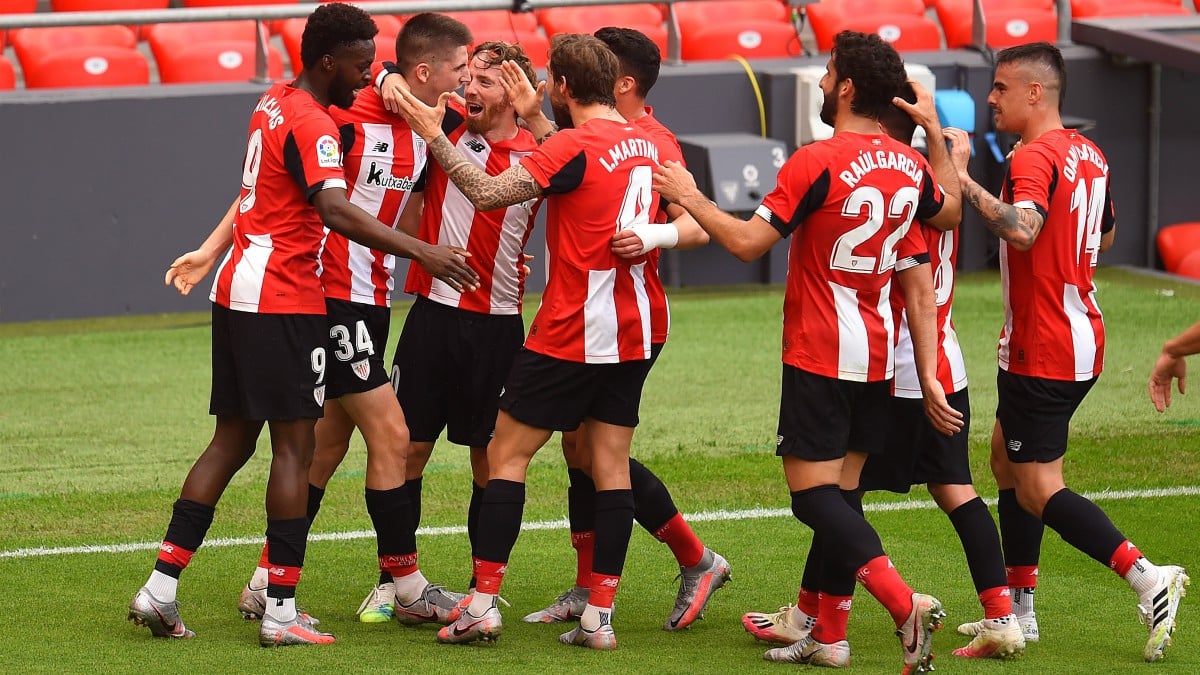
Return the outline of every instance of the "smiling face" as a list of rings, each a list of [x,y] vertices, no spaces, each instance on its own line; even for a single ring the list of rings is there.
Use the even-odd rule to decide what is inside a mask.
[[[344,109],[351,107],[359,90],[370,85],[370,71],[375,55],[375,43],[371,40],[363,40],[339,48],[331,55],[324,57],[332,60],[334,75],[329,86],[329,100],[331,104]]]
[[[430,66],[428,81],[430,87],[440,93],[454,91],[470,81],[472,76],[468,63],[468,51],[465,45],[451,49],[439,56]]]
[[[498,64],[491,63],[477,55],[470,62],[470,80],[464,91],[467,115],[466,124],[469,131],[482,134],[492,130],[504,122],[514,120],[515,113],[508,99],[501,81],[501,73]]]
[[[998,131],[1019,134],[1025,127],[1029,118],[1032,93],[1028,79],[1020,64],[1015,62],[1002,64],[996,68],[993,86],[988,96],[987,103],[992,108],[995,125]]]

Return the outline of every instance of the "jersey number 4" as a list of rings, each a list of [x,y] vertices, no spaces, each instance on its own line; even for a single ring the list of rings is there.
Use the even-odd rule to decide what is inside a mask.
[[[617,232],[635,225],[647,225],[650,221],[650,207],[653,201],[652,182],[653,169],[649,166],[634,166],[630,173],[628,186],[621,203],[621,207],[617,218]]]
[[[886,216],[890,219],[904,218],[901,225],[888,235],[884,241],[878,257],[855,255],[854,250],[874,237],[883,227],[885,214],[884,195],[879,189],[871,186],[863,186],[855,189],[843,203],[842,216],[857,220],[867,218],[864,222],[841,235],[835,242],[830,261],[831,269],[864,274],[881,274],[895,267],[897,245],[909,230],[917,208],[919,193],[915,187],[904,186],[895,193],[886,207]]]
[[[1077,231],[1077,266],[1086,257],[1088,265],[1096,267],[1102,239],[1101,226],[1107,187],[1107,176],[1092,178],[1090,196],[1086,180],[1080,180],[1073,191],[1071,201],[1071,212],[1076,215]]]

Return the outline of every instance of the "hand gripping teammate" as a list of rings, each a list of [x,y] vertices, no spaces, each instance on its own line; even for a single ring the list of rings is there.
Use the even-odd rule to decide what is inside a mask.
[[[1063,472],[1071,416],[1095,383],[1103,367],[1105,337],[1103,319],[1096,300],[1093,273],[1099,254],[1108,249],[1116,236],[1108,160],[1094,143],[1062,125],[1061,110],[1066,88],[1066,67],[1060,50],[1046,42],[1008,48],[997,53],[993,87],[988,98],[998,130],[1020,135],[1021,147],[1013,153],[1000,198],[991,195],[962,170],[963,200],[980,213],[987,228],[1000,239],[1000,260],[1006,318],[999,337],[997,384],[998,404],[991,446],[991,464],[999,489],[999,521],[1013,602],[1027,642],[1040,639],[1033,603],[1044,523],[1056,531],[1065,541],[1122,576],[1139,596],[1139,613],[1149,632],[1143,655],[1147,662],[1159,659],[1168,643],[1188,578],[1182,567],[1153,565],[1114,525],[1100,507],[1066,487]],[[953,153],[970,154],[966,133],[953,134]],[[979,622],[960,625],[960,632],[976,634]]]
[[[698,191],[693,178],[682,167],[668,161],[655,175],[655,189],[690,212],[712,238],[744,262],[759,257],[783,237],[792,236],[784,307],[783,378],[778,447],[797,519],[811,527],[822,543],[820,615],[810,634],[794,644],[765,652],[766,660],[841,667],[849,664],[849,647],[844,635],[855,578],[885,606],[895,623],[904,652],[904,672],[925,672],[932,663],[932,634],[944,614],[938,599],[911,590],[885,555],[878,535],[838,488],[855,489],[865,455],[882,450],[893,368],[893,325],[888,300],[896,261],[914,255],[919,263],[895,274],[904,288],[925,410],[936,430],[948,435],[962,428],[962,414],[949,406],[937,377],[932,277],[914,218],[948,229],[960,221],[961,209],[955,188],[943,192],[924,157],[879,131],[879,122],[907,77],[896,51],[877,36],[846,31],[839,34],[820,85],[825,96],[821,117],[836,130],[831,139],[801,147],[781,168],[775,189],[747,222],[720,211]]]
[[[324,226],[377,249],[417,260],[457,287],[471,287],[476,277],[464,260],[463,251],[429,245],[386,227],[347,200],[338,130],[327,108],[332,104],[349,108],[356,92],[368,83],[377,28],[365,11],[336,2],[316,9],[307,22],[302,40],[303,71],[293,83],[274,85],[262,96],[252,116],[240,198],[228,215],[232,232],[218,226],[204,247],[222,251],[232,240],[232,247],[216,276],[213,292],[213,387],[210,411],[218,418],[213,439],[187,475],[153,572],[130,604],[129,618],[160,637],[192,637],[179,616],[176,596],[179,576],[203,540],[224,487],[252,455],[264,423],[270,427],[273,457],[266,498],[270,575],[259,639],[263,646],[332,643],[334,636],[317,631],[309,617],[295,610],[295,591],[303,563],[309,521],[306,516],[309,466],[314,452],[314,423],[322,414],[326,382],[326,308],[317,266]],[[185,260],[166,277],[183,291],[189,290],[208,269]]]

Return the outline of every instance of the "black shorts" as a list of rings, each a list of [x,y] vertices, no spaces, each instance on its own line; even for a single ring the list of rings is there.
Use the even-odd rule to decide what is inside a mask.
[[[925,413],[923,399],[893,397],[890,403],[890,422],[884,452],[869,457],[861,473],[860,488],[865,491],[884,490],[907,494],[913,484],[972,485],[969,457],[968,440],[970,424],[970,404],[967,389],[946,395],[948,405],[963,413],[963,429],[952,436],[946,436],[933,428]]]
[[[418,296],[406,318],[392,362],[392,384],[405,415],[411,440],[415,442],[435,442],[445,428],[449,442],[470,447],[486,447],[494,431],[499,398],[516,352],[524,341],[524,325],[521,315],[489,315],[455,308]]]
[[[1097,378],[1084,381],[1062,381],[1018,375],[999,369],[997,376],[998,403],[996,416],[1002,428],[1007,456],[1010,462],[1019,463],[1035,462],[1044,463],[1054,461],[1066,454],[1070,418],[1095,383]]]
[[[237,311],[212,303],[212,388],[210,398],[210,414],[259,421],[286,421],[322,418],[326,384],[326,316],[318,314],[265,314]]]
[[[335,399],[345,395],[370,391],[389,382],[388,372],[383,363],[390,325],[390,308],[342,300],[326,298],[328,336],[327,345],[328,364],[327,371],[327,398]]]
[[[522,423],[541,429],[564,431],[573,431],[587,418],[618,426],[635,428],[639,422],[640,400],[645,379],[662,349],[663,344],[653,344],[650,359],[616,363],[594,364],[561,360],[522,348],[518,352],[500,400],[500,407]]]
[[[891,386],[891,381],[867,382],[849,381],[818,375],[784,364],[776,453],[780,456],[791,455],[810,461],[824,461],[843,458],[849,450],[872,454],[883,450]]]

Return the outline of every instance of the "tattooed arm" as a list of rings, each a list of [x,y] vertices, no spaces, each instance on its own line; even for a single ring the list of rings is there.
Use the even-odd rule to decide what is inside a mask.
[[[454,183],[479,210],[489,210],[523,202],[541,195],[542,189],[526,169],[518,163],[496,176],[489,175],[469,162],[458,152],[445,135],[440,134],[428,142],[430,152]]]
[[[1044,224],[1044,217],[1034,209],[1019,208],[998,199],[968,177],[960,176],[963,200],[979,212],[990,231],[1020,251],[1027,251],[1033,246]]]
[[[525,168],[518,164],[493,177],[470,163],[450,142],[443,132],[441,126],[448,94],[442,94],[437,106],[431,107],[423,103],[409,92],[401,90],[399,102],[400,112],[408,121],[412,129],[426,141],[431,154],[446,172],[449,177],[479,210],[489,210],[523,202],[542,194],[541,188]]]

